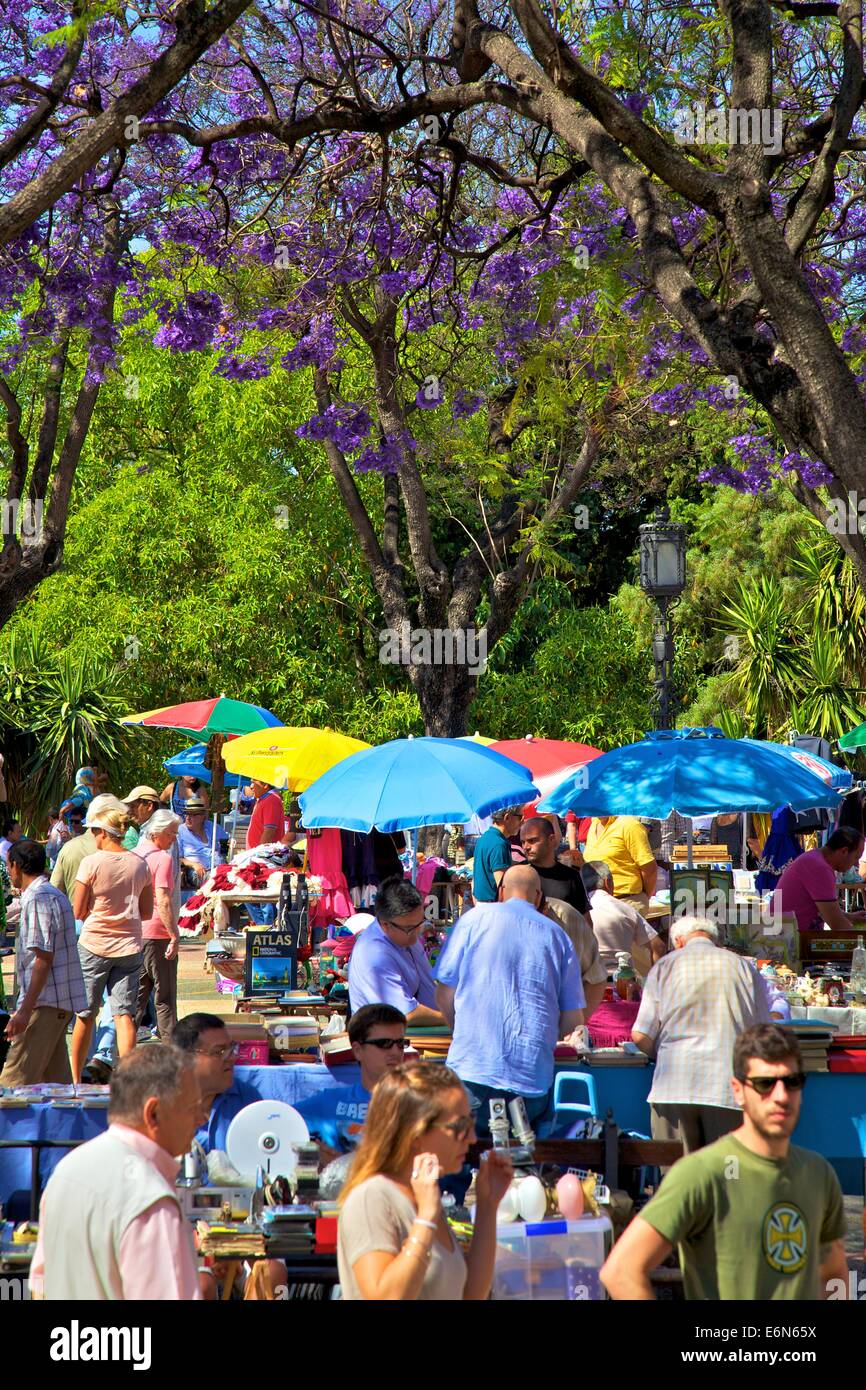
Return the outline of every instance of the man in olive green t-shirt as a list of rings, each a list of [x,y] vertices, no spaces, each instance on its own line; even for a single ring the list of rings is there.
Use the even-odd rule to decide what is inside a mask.
[[[601,1271],[601,1279],[613,1299],[652,1299],[649,1272],[663,1261],[677,1244],[687,1300],[816,1300],[826,1297],[829,1280],[841,1280],[834,1288],[848,1288],[848,1269],[843,1247],[844,1215],[842,1191],[833,1169],[822,1156],[789,1143],[799,1115],[804,1076],[797,1040],[775,1025],[762,1024],[742,1032],[735,1043],[732,1089],[743,1110],[743,1124],[731,1133],[677,1162],[664,1179],[659,1191],[624,1232]]]

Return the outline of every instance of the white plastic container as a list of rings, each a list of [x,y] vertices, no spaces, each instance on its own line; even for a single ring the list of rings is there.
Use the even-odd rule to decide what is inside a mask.
[[[597,1301],[607,1297],[598,1275],[612,1241],[612,1226],[606,1215],[568,1222],[561,1218],[535,1223],[516,1222],[497,1226],[497,1250],[492,1293],[492,1299],[507,1301]]]

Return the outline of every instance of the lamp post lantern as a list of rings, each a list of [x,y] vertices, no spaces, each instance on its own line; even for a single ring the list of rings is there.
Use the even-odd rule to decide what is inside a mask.
[[[657,728],[664,729],[672,728],[674,705],[671,684],[674,655],[674,641],[670,618],[670,609],[685,587],[686,579],[686,538],[684,526],[670,521],[667,505],[658,508],[654,520],[639,527],[640,579],[641,588],[656,602],[658,613],[654,626],[652,647],[656,673],[655,683]]]

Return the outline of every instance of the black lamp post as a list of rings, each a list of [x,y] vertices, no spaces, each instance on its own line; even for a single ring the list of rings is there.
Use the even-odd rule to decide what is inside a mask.
[[[672,728],[674,699],[670,690],[674,656],[674,640],[670,622],[669,609],[684,589],[686,580],[686,538],[684,526],[670,522],[669,509],[665,505],[658,508],[654,520],[639,527],[640,577],[641,588],[657,603],[658,614],[653,633],[653,655],[656,671],[655,687],[658,729]]]

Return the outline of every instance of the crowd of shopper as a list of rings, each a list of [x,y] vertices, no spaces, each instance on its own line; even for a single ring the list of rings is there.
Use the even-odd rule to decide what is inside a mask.
[[[443,1209],[443,1190],[466,1190],[470,1148],[491,1133],[492,1102],[522,1100],[531,1125],[551,1119],[555,1048],[579,1046],[623,955],[643,984],[631,1039],[655,1064],[649,1099],[653,1139],[679,1142],[685,1153],[614,1247],[601,1275],[613,1298],[651,1298],[650,1272],[678,1247],[687,1298],[809,1298],[846,1273],[841,1191],[827,1161],[791,1145],[805,1077],[796,1041],[772,1024],[772,996],[752,961],[724,947],[717,924],[702,917],[675,918],[667,940],[644,916],[672,843],[653,854],[646,826],[627,816],[569,825],[565,846],[557,819],[510,808],[498,812],[474,846],[473,905],[459,916],[433,966],[422,941],[427,922],[424,894],[401,873],[380,882],[372,919],[356,939],[349,961],[349,1040],[360,1080],[322,1091],[298,1104],[323,1164],[342,1164],[337,1265],[344,1300],[486,1299],[494,1279],[497,1210],[514,1177],[508,1157],[493,1149],[481,1154],[473,1180],[474,1225],[471,1243],[458,1242]],[[175,1190],[178,1159],[196,1139],[207,1150],[223,1148],[230,1121],[259,1094],[235,1072],[237,1048],[219,1014],[177,1015],[178,907],[182,872],[196,887],[224,855],[224,836],[214,833],[203,786],[183,777],[163,790],[138,784],[123,801],[103,791],[99,769],[81,768],[42,845],[7,821],[0,851],[20,905],[17,957],[18,993],[6,1032],[10,1047],[0,1086],[82,1079],[102,1004],[110,1011],[119,1059],[112,1075],[108,1132],[60,1162],[45,1191],[31,1287],[50,1299],[209,1298],[221,1295],[219,1272],[203,1272]],[[864,836],[844,827],[785,867],[778,891],[802,930],[859,921],[837,907],[836,876],[862,859]],[[274,843],[286,834],[282,799],[267,784],[256,782],[248,846]],[[451,1033],[446,1064],[404,1060],[412,1030],[434,1028]],[[767,1216],[757,1248],[758,1214],[796,1210],[798,1231],[773,1247]],[[138,1027],[153,1002],[160,1046],[137,1048]],[[719,838],[736,849],[733,822],[719,817]],[[733,1156],[740,1185],[736,1204],[726,1195]],[[279,1262],[270,1262],[263,1277],[270,1287],[281,1276]]]

